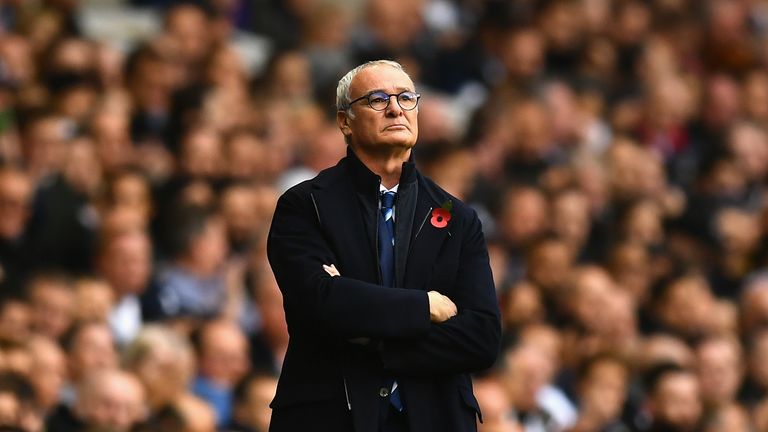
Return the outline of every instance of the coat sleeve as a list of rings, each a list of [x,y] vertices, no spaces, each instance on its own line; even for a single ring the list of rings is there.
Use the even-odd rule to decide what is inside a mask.
[[[473,211],[467,233],[461,248],[455,285],[448,295],[458,308],[458,314],[445,322],[438,324],[430,324],[430,329],[424,337],[410,340],[389,339],[383,342],[381,352],[385,368],[398,376],[430,376],[446,374],[469,373],[488,368],[494,363],[499,351],[501,335],[500,315],[486,246],[479,219]]]
[[[348,339],[360,337],[377,338],[411,338],[423,335],[430,329],[429,306],[426,291],[390,288],[341,276],[331,277],[322,268],[323,264],[338,263],[337,257],[324,236],[315,216],[315,211],[308,192],[300,188],[294,188],[285,193],[278,201],[268,238],[267,250],[270,263],[283,296],[289,330],[294,331],[299,327],[311,333]]]

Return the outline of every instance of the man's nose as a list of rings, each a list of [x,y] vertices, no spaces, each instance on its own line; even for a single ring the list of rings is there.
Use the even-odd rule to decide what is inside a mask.
[[[386,110],[386,114],[392,116],[397,116],[402,115],[403,111],[399,104],[398,99],[398,95],[389,95],[389,103]]]

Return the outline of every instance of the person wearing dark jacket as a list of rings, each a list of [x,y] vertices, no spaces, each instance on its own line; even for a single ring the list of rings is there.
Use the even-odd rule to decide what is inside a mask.
[[[282,293],[290,339],[274,400],[270,431],[429,431],[456,432],[475,431],[480,411],[472,390],[470,373],[491,367],[498,355],[500,336],[500,316],[483,233],[477,213],[418,172],[410,155],[418,137],[417,107],[420,95],[416,93],[413,82],[398,63],[380,60],[363,64],[343,76],[337,88],[337,123],[348,145],[347,154],[337,165],[288,190],[278,201],[268,239],[268,257]]]

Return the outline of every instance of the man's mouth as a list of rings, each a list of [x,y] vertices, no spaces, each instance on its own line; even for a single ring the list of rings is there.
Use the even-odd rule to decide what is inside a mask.
[[[407,126],[406,126],[402,124],[397,124],[393,125],[390,125],[384,128],[386,130],[408,130]]]

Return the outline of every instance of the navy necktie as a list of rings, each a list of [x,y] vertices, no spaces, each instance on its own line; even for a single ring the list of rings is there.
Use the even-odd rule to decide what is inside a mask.
[[[395,241],[394,236],[394,209],[393,209],[396,193],[394,192],[385,192],[380,195],[381,205],[381,216],[378,233],[379,245],[379,256],[382,279],[382,285],[390,287],[394,287],[394,245]]]
[[[390,287],[394,287],[394,250],[395,240],[394,235],[395,231],[394,224],[394,205],[396,194],[395,192],[388,191],[381,194],[380,198],[381,206],[381,217],[378,232],[379,256],[382,279],[382,285]],[[400,395],[399,387],[394,387],[394,380],[388,383],[389,386],[394,388],[389,395],[390,404],[398,411],[402,412],[404,408]]]

